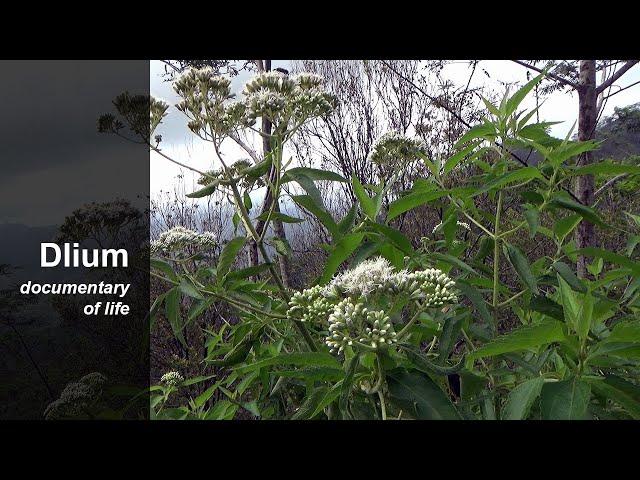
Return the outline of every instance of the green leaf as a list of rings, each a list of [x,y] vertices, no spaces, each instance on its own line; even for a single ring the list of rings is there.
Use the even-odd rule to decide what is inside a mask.
[[[509,117],[513,113],[515,112],[517,108],[529,93],[541,80],[545,74],[541,73],[528,82],[522,87],[513,95],[507,100],[504,115],[505,117]]]
[[[512,183],[521,182],[537,179],[544,179],[537,167],[531,167],[523,167],[512,171],[502,175],[489,182],[477,190],[472,196],[476,196],[488,191],[501,188]]]
[[[578,213],[586,220],[603,228],[610,228],[598,215],[592,208],[580,204],[568,198],[562,197],[557,197],[549,203],[549,206],[566,209]]]
[[[368,228],[382,234],[404,253],[408,255],[413,255],[413,249],[410,242],[404,234],[397,230],[389,226],[376,223],[370,223]]]
[[[347,233],[354,226],[357,212],[357,204],[354,204],[349,210],[347,214],[339,221],[338,226],[339,231],[343,234]]]
[[[292,255],[292,250],[288,241],[286,238],[280,238],[274,237],[269,240],[269,242],[275,249],[277,253],[281,256],[287,256],[287,257]]]
[[[587,411],[591,394],[591,389],[588,383],[574,377],[565,381],[547,383],[543,386],[541,397],[541,408],[542,418],[546,420],[582,420],[587,418]]]
[[[530,235],[531,238],[534,238],[537,232],[539,225],[539,219],[540,213],[538,209],[534,207],[530,208],[527,208],[524,213],[527,223],[529,227]]]
[[[319,284],[324,284],[329,281],[341,265],[354,251],[361,243],[364,237],[364,233],[352,233],[346,235],[336,244],[328,258],[323,273],[318,281]]]
[[[461,260],[453,256],[448,254],[444,254],[437,252],[433,252],[429,255],[435,259],[447,263],[456,267],[463,271],[476,275],[479,275],[474,269]]]
[[[585,166],[575,167],[569,170],[569,174],[572,176],[581,175],[590,175],[599,174],[611,176],[622,174],[640,174],[640,167],[631,165],[627,165],[610,162],[597,162]]]
[[[220,184],[220,181],[216,179],[203,188],[195,192],[185,195],[189,198],[200,198],[212,195]]]
[[[360,204],[363,213],[370,219],[374,221],[377,213],[374,199],[370,198],[362,185],[357,177],[354,174],[352,177],[352,185],[356,196]]]
[[[606,343],[617,342],[625,342],[640,343],[640,321],[630,321],[626,322],[621,322],[615,325],[610,335],[605,340]]]
[[[464,361],[463,359],[456,365],[450,367],[439,365],[429,360],[421,351],[418,347],[408,344],[399,344],[398,346],[404,351],[408,358],[418,370],[423,372],[441,376],[453,374],[458,372],[462,369]]]
[[[331,215],[308,195],[297,195],[291,197],[296,204],[313,214],[327,229],[334,239],[339,238],[341,234],[335,221]]]
[[[501,336],[491,341],[468,355],[467,362],[480,358],[494,356],[522,350],[529,350],[552,343],[561,341],[565,338],[561,322],[551,320],[547,320],[537,325],[521,327],[507,334]]]
[[[447,190],[434,190],[430,191],[416,191],[398,199],[389,205],[389,209],[387,219],[389,221],[395,218],[405,212],[424,204],[440,198],[447,195],[450,192]]]
[[[579,301],[576,293],[572,290],[567,282],[559,275],[558,276],[559,290],[563,308],[563,312],[565,317],[565,321],[572,327],[574,331],[578,330]]]
[[[353,378],[358,365],[359,364],[360,354],[356,354],[349,363],[344,380],[342,386],[340,396],[339,405],[340,409],[343,414],[343,418],[347,419],[351,416],[348,411],[348,401],[351,391],[353,382]]]
[[[597,148],[599,144],[599,142],[591,140],[592,141],[584,141],[568,142],[560,145],[550,151],[548,157],[549,161],[556,167],[562,164],[565,160]]]
[[[640,274],[640,264],[624,256],[606,250],[593,247],[586,247],[576,251],[576,253],[591,257],[602,258],[606,261],[631,269],[634,275],[639,276]]]
[[[184,294],[191,297],[199,300],[203,300],[204,298],[202,295],[188,278],[182,277],[180,281],[179,290]]]
[[[564,319],[563,307],[548,297],[544,297],[539,295],[535,295],[531,297],[530,305],[530,309],[537,312],[542,313],[548,316],[557,320],[563,321]]]
[[[345,178],[335,172],[319,169],[303,167],[295,167],[286,171],[282,177],[281,183],[285,183],[291,181],[297,181],[300,175],[315,181],[320,180],[343,182],[348,182]]]
[[[574,290],[582,293],[586,292],[587,288],[583,281],[578,278],[574,273],[570,266],[565,263],[560,261],[556,261],[552,266],[564,281]]]
[[[468,131],[456,142],[455,147],[456,148],[466,143],[467,141],[472,140],[477,138],[494,137],[496,136],[496,130],[495,126],[491,123],[484,123],[473,127]]]
[[[272,212],[270,217],[271,221],[280,221],[284,223],[300,223],[306,220],[287,215],[280,212]],[[266,221],[269,216],[269,212],[264,212],[256,218],[259,220]]]
[[[531,270],[528,261],[519,249],[511,244],[505,243],[504,246],[504,252],[511,264],[514,268],[522,282],[532,293],[537,294],[538,292],[537,281]]]
[[[182,320],[180,314],[180,297],[178,288],[174,288],[168,292],[165,299],[165,307],[166,315],[175,337],[179,340],[182,345],[186,348],[186,342],[184,338],[182,330],[183,328]]]
[[[553,230],[554,233],[560,242],[562,243],[568,234],[572,232],[582,220],[582,216],[578,214],[570,215],[563,218],[559,219],[554,223]]]
[[[545,380],[541,377],[536,377],[520,384],[511,391],[503,408],[501,418],[503,420],[522,420],[528,417],[531,407],[540,394]]]
[[[462,280],[456,281],[456,286],[471,302],[480,315],[484,322],[489,325],[493,325],[493,319],[487,307],[487,304],[483,298],[481,293],[473,286]]]
[[[593,296],[588,292],[581,296],[581,297],[576,320],[576,330],[580,339],[584,341],[587,339],[591,326],[593,320],[594,300]]]
[[[451,171],[470,153],[478,146],[478,142],[474,142],[469,146],[461,150],[452,156],[445,162],[444,169],[444,174],[448,174]]]
[[[306,399],[295,414],[290,418],[294,420],[311,419],[318,415],[326,407],[335,401],[342,391],[338,388],[335,388],[341,384],[337,383],[333,388],[323,387],[319,388],[313,391],[310,396]]]
[[[164,261],[154,258],[150,258],[150,266],[166,274],[168,278],[174,281],[177,281],[177,276],[170,264]]]
[[[592,389],[596,392],[612,400],[624,408],[629,414],[633,418],[637,420],[640,419],[640,387],[621,378],[611,375],[605,378],[604,381],[594,381],[590,382]]]
[[[268,366],[279,365],[285,365],[308,366],[320,367],[341,368],[340,364],[335,357],[328,353],[320,352],[305,352],[301,353],[287,353],[264,359],[251,364],[239,367],[235,371],[238,373],[244,373]]]
[[[409,372],[405,370],[389,371],[386,377],[391,402],[409,415],[416,419],[427,420],[455,420],[462,418],[448,397],[431,379],[428,375],[416,372]]]
[[[218,260],[217,269],[217,278],[220,280],[229,272],[239,252],[243,247],[246,241],[246,237],[235,237],[226,244],[223,249]]]

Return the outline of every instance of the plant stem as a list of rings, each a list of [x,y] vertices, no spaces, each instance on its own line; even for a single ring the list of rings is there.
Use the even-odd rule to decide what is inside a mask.
[[[377,390],[379,391],[377,392],[380,402],[381,408],[382,420],[387,420],[386,407],[384,399],[384,397],[381,391]]]
[[[499,236],[500,230],[500,217],[502,206],[503,192],[499,190],[496,210],[494,232],[494,243],[493,274],[493,298],[492,302],[494,313],[494,329],[497,330],[498,320],[498,295],[499,273],[499,262],[500,248],[499,250],[500,240]]]

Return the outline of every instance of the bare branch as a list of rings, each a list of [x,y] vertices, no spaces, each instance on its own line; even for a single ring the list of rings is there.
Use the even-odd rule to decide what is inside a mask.
[[[472,128],[472,126],[461,117],[457,112],[447,105],[437,99],[437,98],[430,95],[420,87],[397,71],[384,60],[380,61],[402,79],[414,87],[419,92],[423,94],[438,106],[445,109],[450,113],[461,123],[468,128]],[[493,143],[497,146],[504,149],[511,157],[525,167],[528,166],[527,162],[521,158],[515,153],[506,147],[495,141]],[[568,193],[576,202],[583,204],[571,190],[565,187],[562,187],[564,191]],[[544,177],[548,180],[550,179],[543,174]]]
[[[604,97],[604,99],[607,99],[614,95],[623,91],[636,85],[640,84],[640,80],[637,81],[618,90]]]
[[[629,60],[606,81],[604,82],[596,88],[596,93],[599,94],[601,93],[609,87],[621,77],[630,69],[636,64],[638,63],[638,60]]]
[[[535,71],[539,73],[545,73],[549,77],[561,83],[574,89],[578,88],[577,84],[550,72],[545,72],[541,69],[535,66],[519,60],[512,60],[516,63],[527,68]]]

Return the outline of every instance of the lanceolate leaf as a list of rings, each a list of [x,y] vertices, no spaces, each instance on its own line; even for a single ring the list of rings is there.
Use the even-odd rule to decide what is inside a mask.
[[[318,281],[319,284],[327,283],[332,277],[341,265],[353,252],[360,244],[364,237],[364,233],[353,233],[343,236],[337,244],[336,244],[327,261],[322,275]]]
[[[491,190],[498,189],[510,184],[518,182],[523,182],[535,179],[544,179],[537,167],[523,167],[500,176],[477,189],[473,196],[475,196]]]
[[[480,315],[484,322],[490,325],[493,324],[493,319],[487,307],[487,305],[480,292],[473,286],[462,280],[458,280],[456,283],[456,287],[471,301],[477,311]]]
[[[354,174],[352,177],[352,185],[356,196],[360,204],[363,213],[371,220],[375,221],[376,213],[376,208],[375,201],[369,196],[357,177]]]
[[[341,234],[335,221],[329,213],[320,205],[316,202],[308,195],[297,195],[291,197],[295,203],[302,207],[314,215],[328,230],[334,239],[339,238]]]
[[[236,258],[238,253],[242,248],[246,241],[246,237],[236,237],[228,242],[223,249],[218,260],[217,273],[219,280],[228,273]]]
[[[525,326],[517,329],[507,334],[503,335],[488,343],[468,355],[468,360],[474,360],[479,358],[500,355],[506,353],[537,348],[537,347],[564,340],[564,334],[561,322],[549,320],[534,326]]]
[[[297,167],[287,170],[282,178],[282,184],[293,180],[297,181],[300,176],[304,176],[313,180],[323,180],[343,182],[347,181],[344,177],[334,172],[319,169],[302,167]]]
[[[200,198],[212,195],[220,184],[220,180],[213,180],[208,185],[197,191],[186,195],[187,197],[192,198]]]
[[[455,420],[462,418],[445,393],[431,379],[428,375],[418,372],[409,372],[405,370],[395,370],[388,373],[386,378],[390,396],[391,402],[410,416],[416,419],[427,420]]]
[[[505,254],[516,271],[522,282],[532,293],[537,294],[538,291],[536,279],[531,270],[528,261],[520,250],[511,244],[505,243],[504,248]]]
[[[390,204],[387,219],[390,221],[403,213],[419,206],[435,200],[447,195],[450,192],[446,190],[433,190],[429,191],[417,191],[404,196]]]
[[[610,228],[598,215],[592,208],[582,205],[568,198],[562,197],[557,197],[549,203],[550,206],[570,210],[579,214],[586,220],[603,228]]]
[[[606,261],[631,269],[634,275],[640,275],[640,263],[634,261],[624,256],[602,249],[591,247],[587,247],[576,251],[576,253],[591,257],[602,258]]]
[[[519,420],[526,419],[534,402],[539,397],[545,380],[541,377],[536,377],[520,384],[511,391],[503,408],[501,418],[503,420]]]

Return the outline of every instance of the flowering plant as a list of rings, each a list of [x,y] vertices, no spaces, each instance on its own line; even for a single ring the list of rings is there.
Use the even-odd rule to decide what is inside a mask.
[[[123,95],[114,102],[120,118],[110,114],[100,119],[99,129],[123,135],[125,123],[157,154],[199,174],[201,189],[189,195],[200,199],[221,190],[234,207],[234,237],[226,242],[214,265],[207,259],[190,268],[186,262],[219,242],[209,234],[177,228],[162,234],[152,245],[152,272],[168,289],[153,301],[151,317],[165,316],[177,340],[188,349],[185,326],[214,305],[225,304],[237,317],[237,322],[204,331],[208,374],[185,379],[180,371],[170,370],[152,388],[152,418],[229,419],[243,412],[259,418],[398,419],[484,419],[640,417],[638,384],[627,379],[638,374],[640,267],[631,257],[635,243],[626,256],[595,248],[576,250],[566,237],[583,220],[607,227],[592,207],[575,203],[563,186],[572,176],[594,173],[571,165],[568,160],[597,146],[592,142],[562,141],[549,136],[546,123],[529,123],[534,112],[517,111],[521,102],[542,77],[537,77],[496,106],[485,100],[489,116],[459,139],[456,152],[447,159],[428,158],[421,141],[393,132],[382,136],[372,149],[368,159],[392,172],[377,185],[363,185],[355,174],[349,183],[357,203],[339,220],[325,206],[316,181],[349,182],[335,172],[293,166],[285,155],[287,144],[304,123],[328,117],[339,106],[318,75],[261,72],[244,85],[241,100],[234,100],[229,80],[207,68],[188,70],[173,83],[180,100],[175,108],[187,116],[189,129],[213,148],[218,164],[204,173],[165,153],[155,132],[170,111],[167,102]],[[305,221],[279,211],[280,199],[289,199],[319,222],[327,235],[327,258],[321,275],[307,289],[293,290],[285,265],[292,252],[284,236],[266,237],[270,225]],[[401,230],[401,219],[426,204],[442,212],[430,236],[412,242]],[[421,161],[430,173],[389,203],[383,203],[403,165]],[[544,237],[552,250],[532,263],[516,244],[527,230],[532,238]],[[578,278],[566,263],[580,255],[596,258],[587,268],[594,278]],[[538,166],[523,165],[509,147],[530,147],[542,156]],[[473,185],[452,186],[450,179],[461,168],[476,168]],[[261,214],[252,216],[251,190],[265,187],[268,193]],[[224,142],[235,142],[250,158],[229,162],[223,153]],[[520,196],[527,201],[517,206],[519,216],[509,216],[504,200]],[[179,397],[196,383],[207,387],[195,397]],[[251,265],[240,269],[240,253],[249,248]],[[262,155],[249,145],[252,134],[264,144]],[[604,260],[620,267],[605,272]]]

